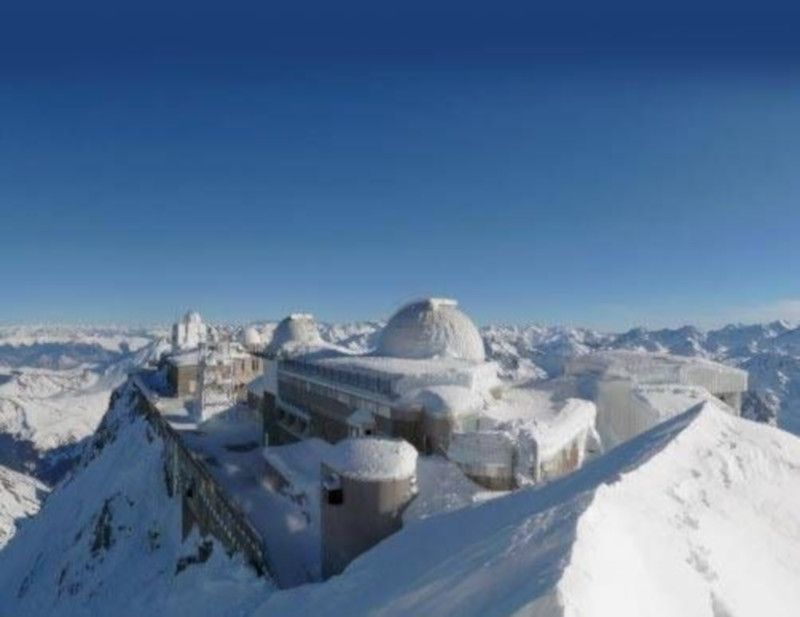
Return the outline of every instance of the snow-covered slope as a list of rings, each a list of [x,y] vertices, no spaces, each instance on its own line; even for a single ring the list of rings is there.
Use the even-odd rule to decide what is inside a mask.
[[[796,616],[800,594],[800,439],[779,430],[734,417],[708,403],[643,435],[600,458],[573,475],[537,489],[527,489],[487,503],[414,522],[354,562],[341,576],[319,585],[272,594],[256,615],[407,615],[639,617],[646,615],[715,617],[761,615]]]
[[[81,443],[93,433],[107,407],[111,391],[123,382],[129,369],[155,357],[163,347],[163,343],[148,339],[138,330],[75,328],[16,327],[0,329],[0,464],[34,475],[49,483],[55,482],[67,471],[80,451]]]
[[[13,471],[4,467],[0,467],[0,551],[15,534],[18,525],[27,518],[32,516],[38,512],[41,503],[49,490],[46,486],[34,478]]]
[[[230,559],[216,542],[203,540],[195,534],[181,542],[179,502],[169,498],[163,472],[162,443],[139,415],[132,414],[128,390],[123,390],[87,449],[75,473],[54,490],[36,517],[26,523],[0,554],[0,614],[31,617],[57,615],[66,616],[103,615],[116,616],[167,615],[220,616],[248,614],[271,590],[269,582],[259,578],[237,558]]]

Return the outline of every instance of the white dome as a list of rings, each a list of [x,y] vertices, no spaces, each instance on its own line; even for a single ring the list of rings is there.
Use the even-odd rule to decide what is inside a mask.
[[[316,323],[312,315],[303,313],[295,313],[285,318],[278,324],[273,333],[272,338],[267,348],[267,352],[272,353],[277,353],[287,346],[312,346],[321,344],[322,340],[319,334]]]
[[[353,479],[364,481],[399,480],[410,478],[416,474],[417,450],[406,441],[386,438],[349,438],[338,442],[329,449],[324,459],[325,463],[338,473]]]
[[[259,332],[254,326],[250,326],[244,330],[244,343],[249,346],[258,346],[261,344],[262,340],[261,336]]]
[[[391,318],[381,333],[377,353],[386,356],[416,359],[438,357],[448,357],[480,362],[485,360],[484,344],[481,335],[469,317],[459,310],[455,300],[431,298],[406,305]]]

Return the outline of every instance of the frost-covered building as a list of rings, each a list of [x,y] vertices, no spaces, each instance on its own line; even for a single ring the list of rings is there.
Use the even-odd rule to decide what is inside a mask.
[[[508,490],[527,483],[550,480],[578,469],[583,463],[588,452],[599,449],[599,440],[595,431],[596,407],[591,401],[573,398],[562,399],[547,391],[530,388],[511,388],[502,392],[501,396],[484,410],[479,421],[478,430],[453,434],[447,454],[449,459],[457,463],[465,474],[480,485],[497,490]]]
[[[566,362],[563,386],[570,394],[593,400],[597,406],[597,427],[606,447],[614,446],[635,436],[673,416],[677,415],[706,400],[719,399],[732,414],[740,415],[743,392],[747,391],[748,375],[745,371],[700,358],[677,356],[667,354],[617,350],[586,354]]]
[[[276,394],[274,417],[270,421],[269,443],[282,443],[314,436],[333,443],[351,437],[377,435],[403,438],[425,453],[445,453],[452,432],[476,429],[479,413],[490,390],[498,385],[496,364],[486,361],[481,336],[472,321],[458,309],[456,301],[432,298],[409,304],[395,314],[382,331],[377,349],[372,354],[358,355],[321,344],[307,323],[294,324],[290,319],[286,329],[291,337],[276,332],[267,352],[275,358]]]
[[[200,345],[206,343],[211,339],[212,335],[211,329],[204,323],[199,313],[195,311],[188,311],[181,319],[172,326],[172,334],[171,339],[173,351],[177,352],[182,350],[195,349]]]
[[[225,391],[231,403],[245,398],[247,385],[262,374],[263,370],[262,358],[251,353],[238,343],[222,342],[211,345],[202,345],[194,349],[171,354],[163,358],[162,363],[166,372],[166,378],[171,394],[178,397],[205,397],[209,402],[215,391]]]

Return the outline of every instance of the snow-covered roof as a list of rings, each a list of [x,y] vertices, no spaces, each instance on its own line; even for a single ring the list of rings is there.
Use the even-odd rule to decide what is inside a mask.
[[[418,404],[422,406],[427,414],[435,416],[445,416],[466,415],[478,412],[484,405],[484,398],[472,389],[456,385],[435,385],[409,392],[402,400],[403,404],[411,405]]]
[[[568,375],[596,375],[609,378],[622,378],[642,383],[659,384],[694,384],[703,385],[713,392],[730,392],[743,391],[747,389],[748,372],[702,358],[681,356],[662,353],[651,353],[639,351],[614,350],[586,354],[570,360],[567,364],[565,370]]]
[[[225,347],[212,347],[196,348],[189,350],[171,354],[166,357],[166,361],[176,366],[191,366],[198,365],[203,354],[208,365],[222,365],[234,360],[242,360],[250,358],[251,354],[244,350],[237,344],[221,344]]]
[[[658,421],[662,421],[680,414],[701,403],[712,400],[716,405],[727,409],[727,405],[709,393],[705,388],[698,386],[689,386],[673,384],[667,385],[639,385],[631,391],[635,398],[644,403],[658,415]]]
[[[271,341],[267,346],[267,352],[273,354],[282,352],[293,347],[307,348],[323,343],[318,330],[317,325],[312,315],[305,313],[293,313],[286,317],[278,324],[273,332]]]
[[[401,358],[423,358],[444,357],[457,358],[481,363],[485,358],[484,343],[473,321],[457,308],[457,301],[448,299],[430,298],[408,304],[399,310],[388,322],[381,333],[377,351],[379,355]]]
[[[547,459],[554,455],[576,439],[578,435],[594,428],[597,411],[595,404],[590,401],[576,398],[558,399],[551,392],[532,388],[511,388],[503,392],[502,398],[492,405],[488,406],[484,413],[489,425],[505,431],[517,441],[523,434],[533,438],[542,459]]]
[[[166,361],[175,366],[195,366],[199,364],[200,356],[200,352],[198,348],[178,353],[171,354],[166,357]]]
[[[324,462],[339,474],[362,481],[396,480],[409,478],[416,473],[417,451],[407,441],[381,438],[352,438],[338,442],[325,457]]]

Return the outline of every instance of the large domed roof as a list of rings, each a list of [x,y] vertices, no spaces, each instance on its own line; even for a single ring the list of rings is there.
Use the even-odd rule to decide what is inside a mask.
[[[289,346],[313,346],[321,344],[322,342],[316,323],[312,315],[305,313],[296,313],[290,315],[282,320],[276,327],[273,333],[272,338],[267,348],[267,353],[277,353]]]
[[[417,359],[437,357],[448,357],[480,362],[485,360],[485,352],[482,338],[473,321],[457,308],[456,300],[432,298],[408,304],[399,310],[389,321],[382,331],[379,341],[377,352],[381,355],[403,358]]]

